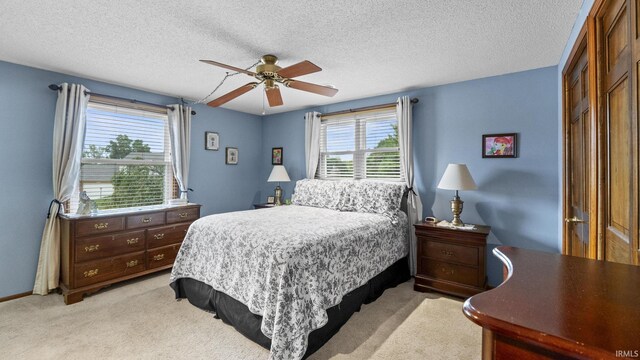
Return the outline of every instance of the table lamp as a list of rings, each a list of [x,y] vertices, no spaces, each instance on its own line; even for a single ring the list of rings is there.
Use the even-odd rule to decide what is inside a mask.
[[[464,164],[449,164],[446,169],[438,185],[438,189],[455,190],[455,196],[450,202],[453,215],[452,225],[457,226],[463,226],[464,224],[460,218],[463,208],[463,202],[458,195],[458,190],[475,190],[477,187],[466,165]]]
[[[275,189],[275,205],[277,206],[282,205],[282,190],[279,184],[281,182],[289,182],[290,180],[287,171],[283,165],[275,165],[273,168],[271,173],[267,181],[270,182],[279,182]]]

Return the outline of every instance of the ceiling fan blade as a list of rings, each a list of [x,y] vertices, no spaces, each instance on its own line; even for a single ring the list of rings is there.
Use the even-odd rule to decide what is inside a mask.
[[[290,78],[310,74],[315,72],[322,71],[322,69],[308,60],[306,60],[290,66],[277,71],[278,75],[284,78]]]
[[[280,106],[283,105],[283,102],[279,88],[276,86],[270,88],[266,88],[266,94],[268,101],[270,107]]]
[[[215,99],[206,105],[213,107],[217,107],[255,88],[258,84],[257,82],[253,82],[242,86],[230,92]]]
[[[335,95],[339,90],[328,86],[323,86],[315,84],[300,81],[296,80],[288,79],[283,83],[288,87],[300,90],[314,93],[322,95],[331,97]]]
[[[252,76],[256,76],[256,73],[246,70],[228,65],[214,61],[208,60],[199,60],[202,62],[227,69],[237,72],[246,74]]]

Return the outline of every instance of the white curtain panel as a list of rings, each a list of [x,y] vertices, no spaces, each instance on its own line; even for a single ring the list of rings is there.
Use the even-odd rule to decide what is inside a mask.
[[[319,161],[320,146],[321,114],[317,112],[307,112],[305,115],[305,148],[306,170],[306,177],[309,179],[314,179]]]
[[[173,171],[181,193],[180,199],[188,199],[188,178],[190,161],[191,131],[191,107],[177,105],[170,105],[173,109],[168,112],[170,138],[171,144],[172,163]]]
[[[68,200],[78,186],[83,143],[86,125],[86,110],[89,98],[87,89],[81,85],[63,83],[59,91],[54,121],[52,161],[53,194],[54,198],[49,207],[49,215],[46,221],[42,237],[38,264],[33,292],[34,294],[45,295],[51,290],[57,288],[59,283],[60,241],[60,227],[57,215],[62,206],[61,204]]]
[[[416,275],[417,247],[417,241],[413,225],[421,221],[422,213],[422,204],[418,192],[414,187],[414,177],[412,125],[412,107],[409,96],[404,96],[397,99],[396,114],[398,121],[398,135],[400,151],[400,161],[405,177],[407,187],[410,189],[407,200],[407,210],[409,222],[409,263],[411,275]]]

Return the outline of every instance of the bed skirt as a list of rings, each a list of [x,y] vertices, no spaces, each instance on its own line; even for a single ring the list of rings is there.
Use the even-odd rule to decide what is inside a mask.
[[[205,311],[212,312],[225,323],[231,325],[239,332],[251,340],[267,349],[271,347],[271,339],[267,338],[260,330],[262,320],[261,316],[251,313],[244,304],[200,281],[189,278],[180,278],[169,285],[175,290],[176,299],[187,298],[191,304]],[[362,304],[367,304],[376,300],[387,289],[396,286],[410,279],[407,257],[399,260],[363,285],[344,296],[341,303],[328,309],[328,322],[321,328],[315,330],[309,334],[308,343],[305,358],[311,355],[326,343],[348,320],[354,313],[360,310]]]

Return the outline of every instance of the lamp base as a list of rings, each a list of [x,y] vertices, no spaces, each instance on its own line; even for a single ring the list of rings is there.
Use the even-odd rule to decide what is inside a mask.
[[[462,213],[463,207],[463,203],[464,203],[456,193],[456,195],[450,202],[451,210],[453,214],[453,219],[451,223],[452,225],[457,226],[464,226],[464,224],[461,220],[460,215]]]
[[[275,205],[278,206],[282,205],[282,188],[278,185],[275,189]]]

